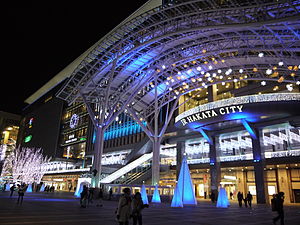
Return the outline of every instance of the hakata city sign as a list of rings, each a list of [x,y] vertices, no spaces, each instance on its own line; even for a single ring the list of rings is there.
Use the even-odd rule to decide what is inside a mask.
[[[300,93],[273,93],[271,94],[267,94],[253,95],[231,98],[213,102],[201,105],[197,107],[191,109],[182,113],[175,118],[175,125],[178,127],[184,127],[186,126],[194,128],[197,126],[228,120],[241,119],[258,118],[265,116],[269,116],[277,113],[279,114],[283,112],[288,113],[293,115],[299,112],[298,108],[300,107],[300,104],[294,104],[295,102],[299,103],[300,99]]]
[[[207,111],[196,113],[186,117],[186,118],[181,119],[180,121],[182,124],[182,126],[184,126],[188,123],[191,123],[195,121],[201,121],[201,120],[219,116],[220,115],[230,114],[239,113],[243,112],[243,105],[236,105],[238,106],[221,107],[223,108],[209,110]]]

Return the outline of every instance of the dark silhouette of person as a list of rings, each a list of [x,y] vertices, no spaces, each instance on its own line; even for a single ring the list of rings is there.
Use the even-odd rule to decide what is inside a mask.
[[[21,203],[19,204],[22,205],[22,204],[25,191],[25,187],[23,183],[22,185],[18,185],[18,197],[17,204]]]
[[[88,190],[88,204],[93,203],[94,192],[94,188],[90,187]]]
[[[251,206],[252,208],[252,201],[253,197],[251,193],[250,194],[250,190],[247,195],[247,202],[250,208]]]
[[[2,191],[5,192],[7,183],[4,183]]]
[[[214,192],[211,192],[210,199],[211,197],[211,202],[214,203],[215,203],[216,197]]]
[[[100,188],[98,195],[99,202],[98,203],[96,206],[98,206],[102,207],[104,205],[102,204],[103,198],[103,190],[104,189]]]
[[[239,204],[239,207],[242,207],[243,195],[244,194],[239,191],[237,195],[237,199]]]
[[[82,208],[86,208],[86,203],[88,196],[88,187],[85,185],[83,185],[83,189],[81,193],[80,194],[80,207]]]
[[[247,203],[248,203],[247,195],[246,194],[244,199],[243,199],[245,207],[247,208],[248,207]]]
[[[233,194],[234,193],[230,192],[230,197],[231,201],[233,198]]]
[[[280,218],[280,224],[283,225],[284,225],[284,212],[283,208],[284,198],[284,192],[279,192],[276,196],[275,201],[274,199],[275,207],[275,211],[277,211],[278,215],[277,217],[273,218],[273,224],[277,224],[276,223]]]
[[[13,195],[14,190],[15,192],[15,184],[13,184],[10,188],[10,193],[11,191],[10,196],[11,198]]]
[[[109,193],[109,200],[111,200],[113,191],[112,192],[112,188],[110,188]]]
[[[132,201],[132,211],[133,225],[138,225],[136,224],[142,225],[142,211],[145,207],[149,207],[149,205],[143,203],[140,192],[136,192]]]

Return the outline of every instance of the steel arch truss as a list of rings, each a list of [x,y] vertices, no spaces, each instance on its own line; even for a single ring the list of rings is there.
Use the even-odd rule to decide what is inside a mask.
[[[193,0],[169,7],[153,9],[128,22],[104,38],[99,45],[92,50],[76,69],[64,87],[58,92],[57,96],[69,102],[82,101],[86,103],[95,126],[107,127],[125,108],[135,115],[136,119],[152,121],[154,112],[169,104],[180,96],[194,90],[222,82],[231,82],[235,79],[240,79],[239,69],[243,69],[244,80],[269,80],[289,82],[296,82],[300,79],[298,71],[291,71],[289,66],[294,66],[299,62],[300,42],[300,1],[231,1],[221,5],[216,1],[207,1]],[[274,67],[280,60],[285,64],[270,74],[266,74],[266,70]],[[264,53],[264,58],[258,58],[258,53]],[[223,74],[230,69],[230,75]]]

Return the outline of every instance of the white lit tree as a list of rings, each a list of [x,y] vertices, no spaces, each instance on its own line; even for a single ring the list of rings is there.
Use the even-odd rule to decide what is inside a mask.
[[[47,157],[43,157],[42,149],[27,148],[17,148],[5,159],[1,176],[11,176],[14,182],[20,181],[29,184],[30,184],[35,182],[39,184],[46,170],[46,166],[45,165],[49,162],[51,158]]]

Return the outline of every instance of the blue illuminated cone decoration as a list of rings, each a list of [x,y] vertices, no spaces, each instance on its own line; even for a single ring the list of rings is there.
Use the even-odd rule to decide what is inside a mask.
[[[171,207],[181,207],[181,208],[183,207],[182,196],[182,195],[179,188],[178,189],[178,185],[177,183],[175,189],[171,204]]]
[[[173,198],[178,198],[178,193],[181,197],[181,198],[183,205],[197,205],[197,201],[195,196],[194,189],[192,181],[190,174],[189,168],[188,166],[186,157],[184,157],[182,163],[180,172],[175,191]],[[173,208],[172,204],[171,205]],[[177,194],[176,192],[177,190]]]
[[[220,208],[226,208],[230,205],[226,191],[224,188],[220,187],[219,193],[218,195],[217,204],[216,206]]]
[[[26,192],[32,192],[33,191],[32,188],[32,184],[28,184],[28,186]]]
[[[149,204],[148,197],[146,191],[145,185],[143,183],[141,190],[141,194],[142,200],[144,204]]]
[[[45,184],[43,183],[40,189],[40,192],[44,192],[45,188]]]
[[[152,201],[150,202],[155,203],[161,203],[160,195],[159,194],[158,185],[156,184],[154,192],[152,197]]]

